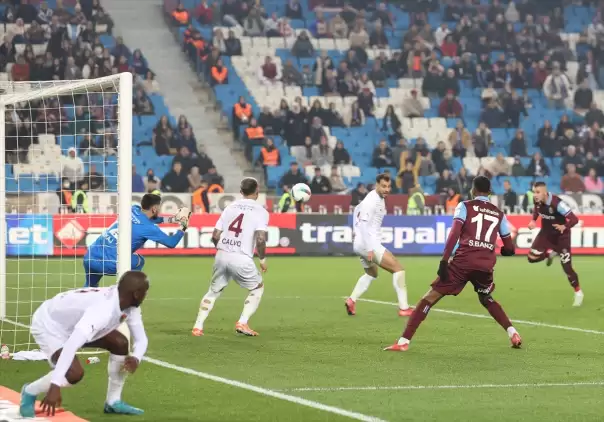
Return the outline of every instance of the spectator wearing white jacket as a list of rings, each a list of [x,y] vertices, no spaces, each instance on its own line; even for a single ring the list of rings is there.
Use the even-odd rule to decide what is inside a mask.
[[[76,149],[72,147],[68,149],[67,156],[62,157],[62,171],[61,178],[67,178],[73,186],[78,182],[84,179],[84,164],[81,158],[78,157],[76,153]]]
[[[434,34],[435,42],[437,47],[440,47],[445,39],[451,32],[448,27],[447,23],[442,23],[440,27],[435,30]]]
[[[560,71],[559,64],[555,63],[552,72],[545,80],[543,87],[544,94],[548,100],[551,107],[560,108],[564,108],[566,100],[571,97],[572,84],[567,75]]]

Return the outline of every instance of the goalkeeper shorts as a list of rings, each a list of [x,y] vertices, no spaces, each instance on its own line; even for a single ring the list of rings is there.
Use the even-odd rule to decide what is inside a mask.
[[[117,275],[117,261],[103,258],[90,257],[87,253],[84,258],[84,265],[86,274],[113,275]],[[131,258],[131,269],[134,270],[139,271],[143,269],[145,262],[145,258],[138,254],[133,254]]]

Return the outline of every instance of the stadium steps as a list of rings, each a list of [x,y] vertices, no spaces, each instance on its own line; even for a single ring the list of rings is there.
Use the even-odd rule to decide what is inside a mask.
[[[123,36],[125,43],[132,48],[139,48],[143,51],[151,69],[154,71],[166,104],[175,118],[184,113],[192,126],[198,143],[203,146],[214,162],[219,172],[225,179],[227,191],[238,190],[244,167],[240,167],[238,161],[231,148],[233,141],[220,131],[219,118],[212,115],[208,108],[213,105],[207,95],[202,92],[203,88],[195,74],[187,64],[186,58],[175,45],[174,37],[165,24],[161,8],[153,3],[136,0],[104,0],[103,5],[114,18],[117,35]]]

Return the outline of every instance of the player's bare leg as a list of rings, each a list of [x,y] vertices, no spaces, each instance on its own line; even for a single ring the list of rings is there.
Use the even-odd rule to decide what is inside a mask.
[[[206,319],[213,308],[216,301],[220,296],[222,294],[222,290],[215,292],[211,286],[207,293],[202,299],[200,303],[198,314],[192,333],[195,336],[204,336],[203,326]]]
[[[484,294],[478,293],[478,298],[481,304],[486,308],[489,313],[497,323],[505,329],[510,339],[513,348],[521,348],[522,340],[516,329],[514,327],[500,304],[492,298],[491,294]]]
[[[584,294],[580,286],[579,282],[579,278],[572,265],[572,257],[570,253],[564,250],[560,255],[560,259],[562,267],[568,279],[571,286],[575,292],[574,296],[573,307],[578,307],[582,305],[584,297]]]
[[[428,291],[415,307],[408,321],[405,329],[397,343],[384,349],[387,351],[407,351],[411,340],[419,326],[426,318],[430,309],[442,299],[443,295],[434,289]]]
[[[129,341],[126,336],[117,330],[114,330],[102,338],[85,346],[91,348],[98,348],[106,350],[110,353],[107,367],[108,373],[108,386],[106,399],[103,412],[113,414],[138,415],[145,413],[142,409],[136,408],[122,401],[121,396],[128,372],[124,368],[127,359],[129,354]]]
[[[358,280],[349,298],[346,298],[345,305],[348,315],[352,316],[356,315],[356,301],[366,292],[373,281],[377,278],[378,274],[378,267],[375,263],[371,262],[368,268],[365,268],[365,273]]]
[[[393,287],[397,295],[399,309],[398,316],[409,316],[412,314],[412,310],[409,305],[408,300],[407,290],[405,276],[405,270],[401,264],[390,251],[386,250],[383,255],[381,262],[377,264],[383,269],[391,273],[392,275],[392,279]]]
[[[27,418],[35,418],[35,405],[37,396],[41,394],[46,394],[49,390],[51,386],[51,382],[53,375],[53,371],[50,372],[32,383],[24,385],[21,391],[20,416]],[[77,357],[75,357],[63,380],[59,386],[61,388],[66,388],[76,384],[81,381],[84,375],[84,370]],[[51,356],[51,362],[55,365],[60,357],[61,351],[60,349]]]
[[[256,289],[251,290],[244,303],[244,307],[241,315],[236,325],[236,332],[242,334],[249,336],[256,336],[259,334],[251,329],[248,324],[249,319],[252,317],[258,308],[262,297],[264,292],[264,286],[261,282]]]

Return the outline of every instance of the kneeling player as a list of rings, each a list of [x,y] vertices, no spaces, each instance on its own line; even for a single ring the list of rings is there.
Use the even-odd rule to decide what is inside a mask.
[[[132,232],[131,241],[132,245],[131,268],[135,270],[142,270],[145,263],[144,257],[135,252],[144,245],[147,240],[151,240],[169,248],[175,248],[183,237],[188,225],[191,213],[187,207],[179,209],[177,214],[165,220],[159,216],[161,197],[155,194],[144,194],[140,205],[133,205],[131,210]],[[115,275],[117,271],[117,240],[119,232],[117,220],[97,238],[87,251],[83,261],[86,276],[85,287],[97,287],[103,275]],[[164,222],[181,224],[180,230],[172,236],[166,234],[156,225]]]
[[[555,256],[559,256],[562,267],[569,281],[575,292],[573,306],[581,306],[584,296],[579,284],[579,278],[572,265],[571,242],[571,229],[578,223],[578,219],[567,204],[559,197],[548,192],[545,182],[536,182],[533,187],[534,201],[533,219],[528,226],[531,230],[535,228],[537,220],[541,215],[541,228],[532,245],[528,257],[529,263],[536,263],[547,259],[547,266],[551,265]]]
[[[483,176],[477,176],[473,182],[473,195],[475,199],[461,202],[455,210],[453,226],[446,243],[442,259],[439,266],[438,277],[432,284],[432,288],[417,304],[402,335],[397,343],[385,349],[391,351],[406,351],[417,329],[427,316],[430,308],[446,295],[458,295],[463,289],[468,281],[472,283],[480,301],[490,314],[507,332],[514,348],[521,347],[521,338],[502,308],[491,296],[495,286],[493,279],[493,271],[496,261],[495,245],[498,232],[504,243],[500,253],[504,256],[512,256],[515,252],[505,214],[489,201],[490,183],[489,179]],[[459,245],[453,258],[449,264],[449,259],[457,243]]]
[[[404,269],[391,252],[386,249],[380,242],[380,234],[382,222],[386,211],[385,199],[391,191],[391,178],[386,174],[377,175],[375,189],[367,194],[361,203],[355,207],[353,217],[353,249],[359,257],[365,272],[359,279],[352,293],[345,303],[346,309],[349,315],[356,315],[356,301],[366,292],[373,280],[377,279],[378,271],[378,266],[392,274],[394,290],[397,294],[399,309],[399,316],[409,316],[412,312],[408,303]]]
[[[212,239],[218,250],[216,254],[212,277],[209,290],[201,300],[198,315],[192,331],[193,336],[204,336],[203,325],[218,298],[231,279],[235,280],[242,288],[249,290],[241,315],[235,326],[236,332],[249,336],[259,335],[249,327],[248,321],[258,308],[264,291],[264,287],[261,275],[258,271],[253,260],[255,244],[262,272],[266,272],[266,243],[268,228],[269,215],[266,209],[257,202],[259,191],[258,181],[252,178],[242,179],[240,190],[243,198],[228,205],[222,213],[216,224],[213,232]]]
[[[134,373],[146,351],[148,343],[139,307],[145,299],[149,286],[149,281],[143,272],[129,271],[122,276],[118,284],[107,288],[73,290],[62,293],[44,302],[33,315],[31,333],[41,350],[46,354],[53,369],[50,373],[22,388],[20,410],[21,417],[35,418],[35,401],[38,394],[47,393],[43,402],[43,410],[49,415],[55,415],[55,409],[61,403],[61,388],[69,387],[81,381],[84,375],[83,368],[75,353],[82,347],[100,348],[110,352],[108,367],[109,383],[104,409],[105,413],[129,414],[136,415],[144,412],[121,401],[121,395],[127,372]],[[126,321],[134,341],[132,355],[129,356],[129,340],[117,330],[120,324]]]

